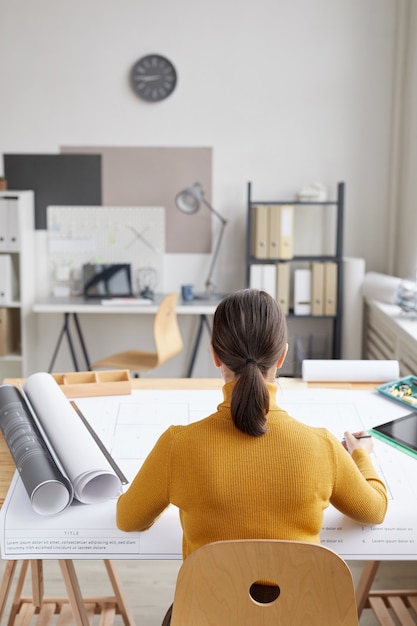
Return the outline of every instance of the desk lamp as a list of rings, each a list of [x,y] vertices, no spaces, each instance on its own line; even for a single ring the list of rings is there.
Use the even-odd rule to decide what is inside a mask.
[[[217,259],[219,252],[222,239],[227,222],[209,203],[204,196],[202,185],[199,183],[195,183],[195,184],[178,193],[175,199],[176,205],[178,209],[187,214],[192,214],[197,212],[203,203],[221,222],[221,227],[213,253],[209,270],[205,283],[206,291],[205,296],[208,297],[214,293],[214,285],[212,281],[212,275]]]

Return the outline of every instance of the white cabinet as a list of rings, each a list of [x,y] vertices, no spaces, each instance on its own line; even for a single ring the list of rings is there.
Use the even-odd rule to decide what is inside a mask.
[[[0,381],[7,377],[26,377],[31,371],[31,362],[34,361],[36,345],[34,315],[32,311],[35,292],[34,224],[34,193],[30,191],[0,191]]]
[[[394,359],[399,361],[400,376],[417,375],[417,319],[411,317],[402,312],[398,306],[375,301],[366,301],[365,308],[364,359]]]

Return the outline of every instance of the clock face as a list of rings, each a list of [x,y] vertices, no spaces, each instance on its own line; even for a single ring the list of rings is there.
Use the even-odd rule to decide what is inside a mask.
[[[158,102],[165,99],[174,91],[177,80],[176,70],[171,62],[163,56],[155,54],[151,54],[141,58],[133,65],[130,76],[131,84],[136,94],[148,102]]]

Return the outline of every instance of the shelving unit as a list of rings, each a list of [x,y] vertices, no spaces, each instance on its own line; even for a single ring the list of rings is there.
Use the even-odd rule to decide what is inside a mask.
[[[259,267],[275,266],[277,275],[275,286],[279,289],[280,272],[285,264],[289,266],[287,272],[289,276],[289,291],[287,307],[284,306],[291,336],[291,326],[293,322],[300,328],[301,321],[309,334],[309,344],[295,349],[294,362],[303,358],[340,358],[341,352],[343,298],[343,222],[345,186],[343,182],[337,183],[337,199],[324,201],[308,200],[254,200],[252,196],[252,184],[248,182],[246,261],[246,286],[259,286],[254,278],[255,273],[259,279]],[[309,269],[316,263],[329,267],[333,265],[336,275],[335,305],[333,309],[323,306],[323,313],[315,314],[295,314],[294,309],[294,278],[296,269]],[[332,328],[324,334],[330,336],[327,348],[323,349],[324,354],[315,354],[311,344],[315,336],[314,327],[319,322]],[[287,215],[285,228],[292,230],[283,234],[289,239],[289,243],[282,239],[274,212],[278,206],[290,209],[291,220]],[[256,233],[260,228],[269,241],[264,244],[256,237]],[[261,207],[269,207],[269,222],[265,225],[265,210]],[[280,301],[280,294],[263,286]],[[285,372],[286,375],[298,375],[299,371]],[[327,249],[313,249],[321,244]],[[273,240],[281,240],[281,246]],[[313,243],[312,249],[304,249]],[[261,226],[259,226],[259,215],[261,215]],[[311,310],[313,297],[310,301]],[[295,330],[292,335],[298,335]],[[284,228],[283,221],[280,228]]]
[[[35,329],[33,307],[35,288],[34,222],[34,193],[30,191],[0,191],[0,262],[2,270],[0,274],[0,338],[0,383],[4,378],[25,377],[31,372],[31,361],[35,355]]]

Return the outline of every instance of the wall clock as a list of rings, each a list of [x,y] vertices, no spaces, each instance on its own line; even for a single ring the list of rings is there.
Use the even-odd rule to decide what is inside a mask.
[[[177,76],[176,71],[172,63],[166,58],[157,54],[151,54],[141,58],[133,65],[130,75],[130,81],[134,91],[140,97],[146,101],[151,102],[159,102],[171,95],[175,88],[177,80]]]

